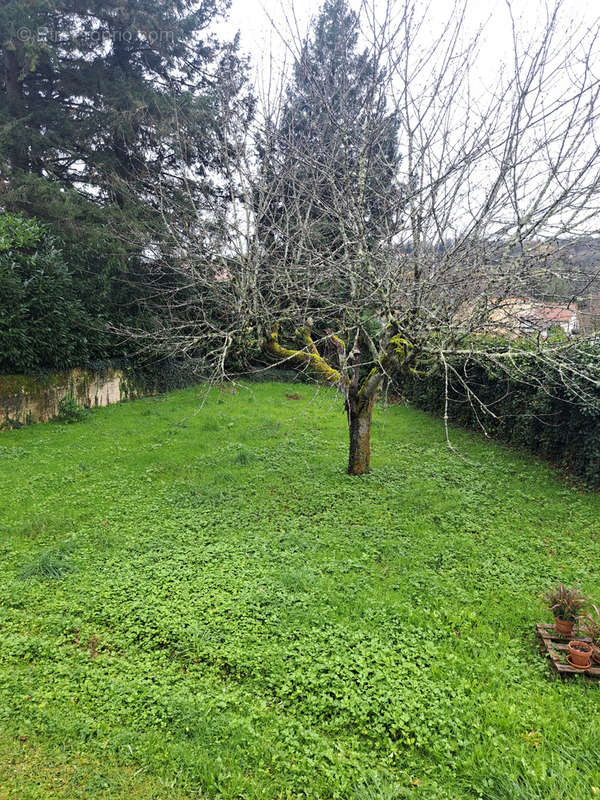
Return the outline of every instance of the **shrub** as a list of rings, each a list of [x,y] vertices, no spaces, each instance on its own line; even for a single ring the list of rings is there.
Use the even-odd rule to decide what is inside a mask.
[[[586,392],[577,392],[577,385],[569,389],[558,378],[541,372],[528,383],[512,380],[503,372],[469,360],[456,358],[451,364],[457,373],[464,376],[483,403],[493,410],[495,417],[485,415],[470,403],[458,381],[450,379],[448,415],[451,420],[466,427],[480,431],[483,421],[487,434],[520,448],[528,450],[550,461],[590,487],[600,487],[600,392],[596,402],[587,399],[589,384],[585,386]],[[418,408],[441,416],[444,412],[445,382],[443,372],[429,370],[426,377],[397,377],[396,389],[405,399]]]
[[[1,214],[0,219],[0,284],[2,288],[0,295],[0,372],[26,372],[48,367],[69,367],[85,361],[87,357],[87,340],[84,332],[85,320],[81,305],[74,292],[72,278],[56,239],[34,219],[28,219],[19,215]]]
[[[61,400],[59,403],[58,413],[55,419],[60,422],[69,423],[82,422],[87,416],[89,411],[75,400],[73,396],[69,395]]]
[[[558,585],[547,593],[544,599],[555,617],[565,621],[574,622],[579,618],[586,602],[585,596],[577,589],[569,589],[559,582]]]

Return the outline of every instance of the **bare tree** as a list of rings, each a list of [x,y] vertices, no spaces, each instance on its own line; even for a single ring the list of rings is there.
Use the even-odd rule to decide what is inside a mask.
[[[456,356],[494,365],[521,380],[539,380],[540,371],[592,396],[597,392],[597,354],[582,337],[544,340],[534,326],[523,326],[523,305],[537,300],[536,287],[554,285],[562,275],[561,246],[599,233],[600,148],[597,137],[600,83],[596,70],[599,27],[579,26],[566,18],[566,5],[559,0],[537,23],[533,36],[524,40],[507,4],[512,29],[511,58],[486,87],[478,76],[483,31],[473,29],[464,3],[456,2],[445,22],[434,23],[412,0],[363,5],[345,29],[365,55],[360,88],[340,78],[332,86],[326,64],[307,58],[307,40],[297,34],[292,15],[283,34],[296,78],[302,78],[306,98],[298,107],[290,102],[290,79],[268,81],[252,125],[243,126],[234,104],[223,98],[223,146],[228,158],[227,201],[219,215],[202,207],[183,225],[173,226],[170,253],[178,275],[177,286],[157,292],[160,309],[152,335],[133,332],[164,352],[194,358],[205,377],[230,377],[232,352],[267,354],[273,362],[309,370],[343,393],[350,431],[349,474],[368,472],[371,414],[378,391],[393,375],[440,369],[459,384],[482,417],[493,412],[454,365]],[[568,309],[574,302],[566,279],[564,296],[555,295],[555,302]],[[330,0],[325,10],[349,13],[341,0]],[[201,236],[211,241],[200,252],[193,243]]]

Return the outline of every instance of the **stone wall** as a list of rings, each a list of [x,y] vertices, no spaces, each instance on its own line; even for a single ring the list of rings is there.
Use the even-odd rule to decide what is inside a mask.
[[[0,377],[0,428],[10,428],[33,422],[45,422],[57,416],[60,400],[71,395],[77,402],[86,407],[105,406],[140,394],[120,369],[109,369],[102,373],[96,373],[86,370],[74,369],[67,372],[51,373],[40,376],[9,375]]]

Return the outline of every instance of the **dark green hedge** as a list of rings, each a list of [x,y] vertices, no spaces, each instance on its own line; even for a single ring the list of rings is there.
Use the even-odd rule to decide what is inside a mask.
[[[569,389],[557,378],[548,380],[548,376],[540,374],[536,385],[516,381],[488,366],[464,360],[454,361],[453,366],[468,379],[468,384],[497,417],[486,415],[479,410],[477,414],[457,379],[450,379],[448,419],[465,427],[481,431],[480,421],[488,434],[509,444],[536,454],[558,466],[581,483],[594,488],[600,487],[600,391],[598,401],[582,399],[574,386]],[[419,408],[440,416],[444,413],[444,376],[441,369],[423,378],[400,378],[396,384],[396,390],[409,402]]]
[[[88,357],[87,338],[85,334],[85,314],[73,283],[72,275],[64,260],[60,247],[55,239],[35,220],[13,215],[0,215],[0,372],[27,372],[41,368],[58,365],[66,367],[73,366]]]
[[[127,356],[126,344],[120,337],[110,332],[108,323],[138,327],[143,323],[138,302],[144,291],[143,280],[134,281],[137,266],[123,257],[108,252],[108,243],[99,239],[93,242],[69,240],[31,216],[0,212],[0,373],[30,374],[46,370],[66,370],[72,367],[85,367],[91,361]]]

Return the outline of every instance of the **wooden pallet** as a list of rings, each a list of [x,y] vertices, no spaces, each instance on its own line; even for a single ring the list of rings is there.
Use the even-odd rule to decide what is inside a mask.
[[[589,638],[574,632],[571,637],[566,637],[556,632],[553,624],[537,623],[536,630],[540,643],[540,651],[547,656],[550,669],[554,676],[569,677],[580,674],[591,680],[600,680],[600,665],[593,661],[590,667],[585,670],[577,669],[566,662],[569,641],[575,638],[585,642],[590,642]]]

